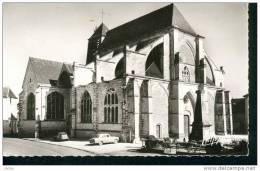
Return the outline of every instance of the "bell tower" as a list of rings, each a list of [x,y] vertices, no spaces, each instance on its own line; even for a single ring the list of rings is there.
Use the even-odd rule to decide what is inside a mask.
[[[93,60],[94,62],[95,57],[94,53],[95,53],[99,46],[101,44],[105,37],[108,30],[109,30],[105,24],[104,23],[100,23],[102,24],[95,30],[93,34],[89,39],[88,45],[88,49],[87,56],[86,65],[92,62]]]

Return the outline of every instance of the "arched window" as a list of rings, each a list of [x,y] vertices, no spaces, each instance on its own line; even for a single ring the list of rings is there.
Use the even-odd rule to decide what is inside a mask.
[[[190,82],[190,73],[187,66],[185,66],[182,72],[182,75],[183,81],[188,82]]]
[[[104,108],[104,122],[107,123],[118,123],[118,98],[116,93],[114,89],[110,88],[112,89],[109,89],[105,97]]]
[[[30,93],[27,98],[27,119],[30,120],[35,120],[35,97],[33,93]]]
[[[162,43],[153,48],[153,49],[150,53],[147,59],[145,66],[145,75],[148,76],[160,78],[163,78],[163,58],[164,54],[163,47],[163,43]]]
[[[47,97],[47,119],[52,119],[50,120],[57,119],[64,119],[64,98],[62,94],[61,96],[61,94],[57,92],[54,92],[50,94]]]
[[[92,121],[92,103],[91,98],[88,92],[86,91],[83,95],[81,102],[81,122],[87,123],[91,123]]]

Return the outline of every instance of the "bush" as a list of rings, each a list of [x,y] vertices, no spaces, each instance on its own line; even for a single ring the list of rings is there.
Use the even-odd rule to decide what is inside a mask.
[[[149,135],[148,137],[147,135],[145,142],[145,146],[146,150],[150,150],[156,148],[162,148],[163,146],[164,141],[162,141],[158,139],[154,136],[153,135]]]
[[[223,148],[222,143],[221,145],[221,141],[220,143],[219,140],[213,137],[213,138],[210,139],[204,142],[206,146],[205,145],[206,153],[209,154],[220,154],[222,152]]]
[[[239,142],[235,144],[234,148],[234,152],[240,154],[247,154],[248,152],[248,142],[244,140],[240,140]]]
[[[206,148],[206,153],[209,154],[220,154],[222,152],[223,148],[221,143],[219,142],[211,144],[207,144],[205,148]]]

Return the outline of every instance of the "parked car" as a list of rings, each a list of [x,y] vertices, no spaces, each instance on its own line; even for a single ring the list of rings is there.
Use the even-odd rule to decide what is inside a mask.
[[[55,140],[58,141],[65,141],[69,140],[69,138],[66,132],[60,132],[56,135],[58,136],[55,136]]]
[[[101,145],[105,143],[117,143],[119,141],[119,137],[112,136],[109,134],[97,134],[94,138],[90,139],[90,143],[93,144],[97,144]]]

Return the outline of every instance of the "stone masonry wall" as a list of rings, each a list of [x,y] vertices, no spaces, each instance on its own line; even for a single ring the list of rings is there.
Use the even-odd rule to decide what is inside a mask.
[[[76,124],[75,128],[77,137],[90,137],[97,133],[107,132],[112,134],[112,135],[116,134],[121,136],[122,128],[122,108],[123,92],[121,87],[122,85],[122,81],[121,79],[119,80],[114,80],[107,82],[97,83],[99,84],[93,83],[89,84],[85,86],[81,86],[76,88]],[[105,96],[109,88],[113,88],[117,94],[118,98],[118,123],[112,124],[108,123],[104,123],[104,104]],[[85,91],[88,91],[91,97],[92,105],[92,123],[82,123],[81,120],[81,100],[83,95]]]

